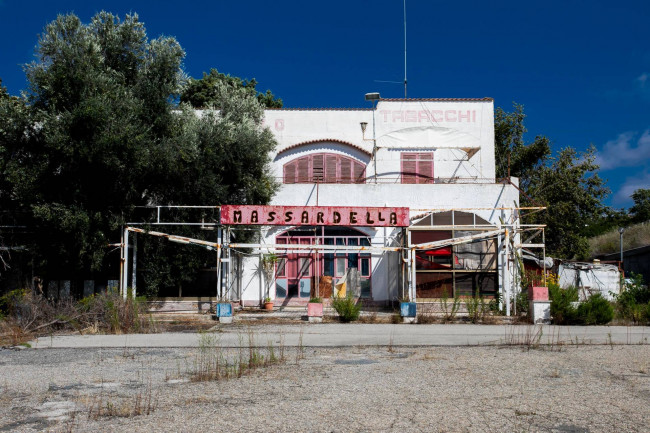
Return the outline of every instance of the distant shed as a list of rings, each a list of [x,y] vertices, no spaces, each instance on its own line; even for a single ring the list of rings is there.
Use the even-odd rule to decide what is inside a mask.
[[[629,249],[623,251],[623,268],[626,278],[630,276],[631,273],[642,274],[645,284],[650,284],[650,245]],[[620,252],[598,256],[601,260],[605,260],[609,261],[614,260],[620,260]]]
[[[620,272],[616,265],[608,264],[604,264],[597,262],[565,262],[560,264],[559,269],[559,285],[563,288],[574,286],[579,288],[579,296],[581,301],[585,300],[594,294],[599,293],[606,299],[613,300],[614,296],[620,293]]]

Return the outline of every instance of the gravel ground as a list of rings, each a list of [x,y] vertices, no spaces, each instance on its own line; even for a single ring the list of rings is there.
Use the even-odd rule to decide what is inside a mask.
[[[0,432],[63,431],[197,432],[202,431],[329,431],[441,431],[460,432],[545,431],[568,432],[650,432],[650,346],[575,346],[531,350],[521,347],[457,347],[401,348],[390,351],[388,347],[316,348],[286,348],[286,362],[259,369],[241,378],[204,382],[188,382],[188,374],[199,363],[201,349],[84,349],[0,350]],[[139,405],[147,414],[124,417],[126,410]],[[119,415],[96,415],[99,407]],[[238,356],[238,352],[221,352],[224,357]]]

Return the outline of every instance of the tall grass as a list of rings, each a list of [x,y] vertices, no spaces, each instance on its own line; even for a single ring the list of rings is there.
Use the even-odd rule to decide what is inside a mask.
[[[82,333],[143,333],[155,331],[156,325],[149,313],[144,298],[130,299],[123,299],[119,294],[110,292],[94,295],[78,301],[67,299],[52,301],[26,290],[17,290],[0,297],[0,345],[9,344],[18,344],[38,335],[43,335],[58,331],[76,331]]]
[[[589,240],[590,251],[591,255],[595,255],[615,253],[620,250],[620,235],[617,228],[608,232],[590,239]],[[623,236],[623,248],[628,249],[635,248],[650,244],[650,222],[645,222],[626,227]]]
[[[199,350],[188,373],[189,379],[194,382],[216,381],[237,378],[250,373],[258,369],[285,362],[285,349],[282,338],[279,348],[274,347],[270,341],[265,349],[256,346],[255,335],[252,330],[248,329],[246,337],[240,334],[239,354],[229,356],[221,345],[218,335],[203,332],[199,333]],[[246,338],[248,342],[247,347],[243,344]]]

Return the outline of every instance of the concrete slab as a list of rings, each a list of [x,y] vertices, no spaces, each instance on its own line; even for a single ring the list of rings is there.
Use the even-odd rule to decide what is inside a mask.
[[[547,325],[481,325],[459,324],[444,325],[440,324],[422,325],[387,324],[306,324],[274,325],[263,324],[244,326],[236,324],[218,325],[212,329],[219,333],[222,347],[239,347],[243,340],[246,346],[249,338],[243,338],[250,330],[254,331],[256,344],[260,346],[283,344],[289,347],[302,346],[309,347],[384,346],[459,346],[492,345],[533,345],[537,344],[558,345],[619,345],[649,344],[650,327],[599,326],[587,327],[580,326],[570,327]],[[179,333],[110,335],[74,335],[43,337],[30,342],[32,348],[130,347],[199,347],[199,333]]]

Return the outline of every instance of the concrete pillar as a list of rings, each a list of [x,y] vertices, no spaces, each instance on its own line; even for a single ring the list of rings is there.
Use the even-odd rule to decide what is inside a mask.
[[[114,293],[118,291],[119,287],[119,281],[117,280],[108,280],[107,288],[107,292],[112,293]]]
[[[88,297],[93,295],[94,293],[94,280],[85,280],[83,286],[83,298]]]
[[[58,299],[59,294],[58,290],[59,282],[55,280],[52,280],[48,282],[47,288],[46,295],[48,299]]]
[[[60,282],[59,289],[59,298],[61,299],[65,299],[70,298],[71,283],[70,280],[64,280]]]

